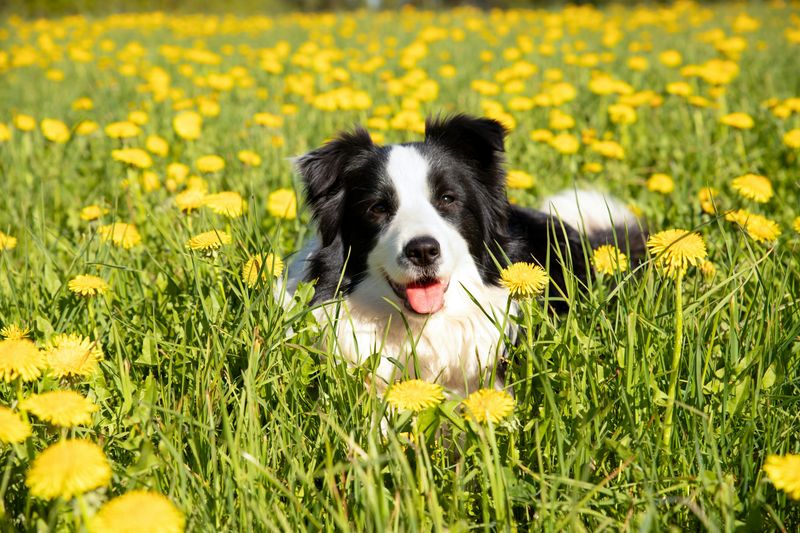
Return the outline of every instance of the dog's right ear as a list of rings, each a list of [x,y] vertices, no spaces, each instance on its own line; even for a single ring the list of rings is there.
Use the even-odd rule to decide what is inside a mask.
[[[359,127],[353,131],[342,133],[322,146],[296,159],[295,165],[304,182],[306,200],[319,229],[323,247],[327,246],[333,242],[337,235],[344,209],[346,175],[360,166],[366,160],[366,156],[376,148],[367,131]]]

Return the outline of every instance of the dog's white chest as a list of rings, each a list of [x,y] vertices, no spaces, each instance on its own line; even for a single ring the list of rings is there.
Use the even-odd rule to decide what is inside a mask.
[[[346,297],[335,319],[334,326],[339,355],[352,364],[362,364],[372,355],[379,354],[380,359],[376,370],[377,386],[382,388],[405,375],[440,384],[450,391],[462,395],[482,387],[493,387],[497,385],[491,378],[504,348],[504,341],[514,329],[507,312],[508,292],[502,288],[483,285],[451,288],[444,309],[428,317],[404,315],[376,294],[375,290],[385,290],[370,283],[369,279]]]

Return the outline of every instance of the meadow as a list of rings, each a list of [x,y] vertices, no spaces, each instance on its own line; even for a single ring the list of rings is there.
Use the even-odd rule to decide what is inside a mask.
[[[123,531],[140,519],[154,531],[619,530],[797,531],[800,524],[800,234],[800,3],[768,2],[493,11],[470,9],[263,16],[139,14],[0,21],[0,420],[0,529],[4,531]],[[664,267],[664,250],[654,246],[647,262],[632,271],[596,258],[599,273],[582,290],[573,285],[566,314],[548,313],[547,296],[520,299],[527,336],[508,348],[508,385],[514,399],[496,412],[473,413],[461,398],[433,394],[418,405],[385,399],[369,385],[370,364],[355,368],[342,363],[325,326],[310,315],[313,285],[304,285],[293,298],[281,290],[285,262],[314,233],[290,159],[358,122],[368,127],[376,143],[421,140],[426,115],[460,111],[493,117],[507,126],[508,194],[514,203],[536,207],[544,195],[575,186],[608,190],[642,216],[652,233],[686,229],[699,243],[676,272]]]

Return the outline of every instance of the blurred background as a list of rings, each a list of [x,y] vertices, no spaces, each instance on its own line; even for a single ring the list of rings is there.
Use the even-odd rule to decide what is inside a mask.
[[[76,14],[105,14],[123,12],[155,11],[203,13],[268,14],[292,11],[346,10],[363,8],[382,9],[392,9],[407,5],[428,9],[446,8],[461,5],[471,5],[484,8],[541,7],[561,6],[568,4],[606,4],[611,2],[601,0],[396,0],[210,0],[0,0],[0,12],[7,15],[14,14],[26,17],[40,17]],[[641,3],[632,0],[616,0],[614,4],[630,4]],[[649,4],[670,3],[649,1]]]

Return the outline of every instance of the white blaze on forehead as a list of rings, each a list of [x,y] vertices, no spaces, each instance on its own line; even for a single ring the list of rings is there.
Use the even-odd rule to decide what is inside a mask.
[[[428,163],[424,157],[413,147],[397,145],[393,147],[389,155],[386,170],[392,182],[399,201],[399,208],[422,208],[429,200],[429,190],[427,178],[429,169]]]
[[[460,239],[457,230],[448,224],[432,204],[430,196],[431,192],[428,180],[430,167],[428,161],[415,147],[396,145],[391,148],[385,170],[392,184],[397,202],[397,209],[388,226],[381,235],[369,258],[369,264],[377,271],[383,272],[391,279],[400,283],[409,283],[415,280],[417,275],[412,265],[404,260],[404,250],[409,241],[415,238],[425,236],[433,238],[439,243],[440,253],[437,270],[439,276],[449,279],[455,267],[458,255],[454,253]]]

